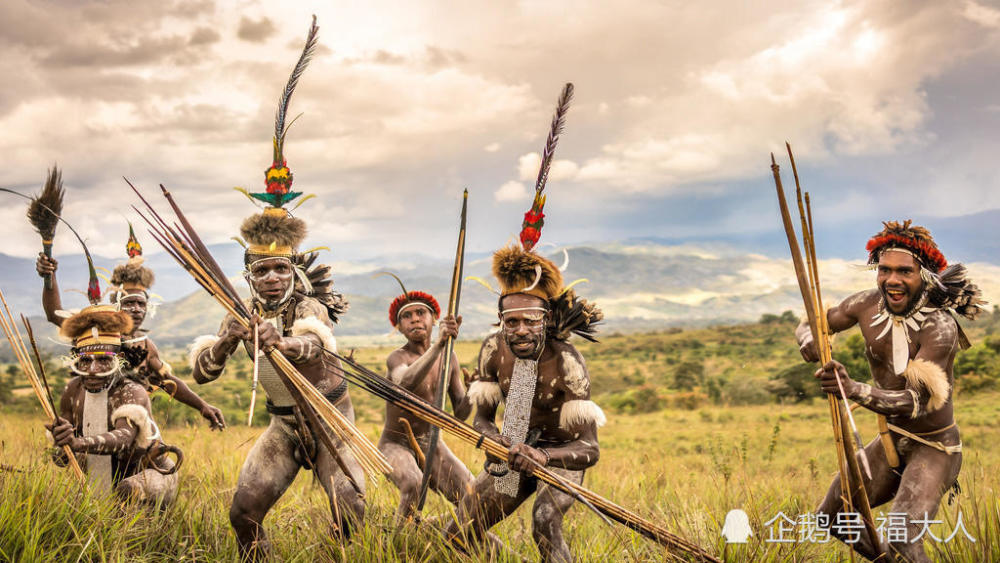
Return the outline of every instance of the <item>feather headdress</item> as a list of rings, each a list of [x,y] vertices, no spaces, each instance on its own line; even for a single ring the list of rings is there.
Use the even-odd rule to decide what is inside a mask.
[[[340,318],[349,308],[349,303],[344,295],[333,289],[333,279],[331,275],[331,266],[324,264],[313,265],[318,257],[318,252],[310,252],[304,256],[300,264],[296,266],[296,270],[304,273],[304,280],[300,279],[296,286],[296,291],[303,295],[314,298],[326,307],[329,319],[336,324]]]
[[[129,238],[126,245],[126,251],[129,257],[128,261],[115,267],[109,280],[110,284],[126,291],[149,291],[155,280],[155,276],[152,270],[144,266],[144,260],[142,256],[142,247],[135,235],[133,227],[129,222]]]
[[[306,236],[306,226],[302,220],[294,217],[283,206],[303,194],[291,191],[293,175],[287,165],[284,153],[284,141],[289,128],[294,120],[287,122],[288,110],[292,95],[315,51],[317,45],[318,27],[314,15],[304,47],[281,95],[275,116],[272,165],[265,171],[266,192],[251,193],[241,188],[236,188],[252,199],[269,204],[262,212],[246,218],[241,226],[242,243],[246,249],[245,262],[249,263],[256,259],[272,257],[296,257],[298,246]],[[312,197],[307,195],[299,204]]]
[[[500,286],[501,306],[504,296],[515,294],[525,294],[540,298],[552,314],[548,328],[549,337],[562,340],[575,333],[589,340],[594,340],[594,326],[604,317],[595,305],[577,297],[570,287],[565,286],[560,267],[556,266],[552,261],[535,251],[544,223],[545,189],[556,146],[565,126],[566,117],[574,90],[572,83],[567,83],[560,94],[543,150],[540,167],[535,185],[535,193],[530,210],[525,213],[519,238],[521,242],[505,246],[493,254],[492,271]]]
[[[921,268],[921,275],[926,285],[927,301],[930,306],[942,309],[949,309],[971,320],[976,318],[986,302],[982,300],[980,289],[967,278],[967,270],[963,264],[949,264],[937,246],[929,230],[924,227],[912,224],[912,219],[901,222],[893,221],[883,222],[884,229],[869,240],[866,246],[869,256],[868,262],[872,265],[877,264],[882,253],[891,249],[898,249],[906,251],[915,257]]]
[[[559,98],[542,155],[541,163],[535,186],[535,194],[531,208],[525,215],[522,224],[522,230],[519,237],[523,247],[526,251],[530,251],[538,241],[540,237],[540,231],[544,224],[544,215],[543,210],[545,202],[544,190],[558,140],[560,135],[564,131],[566,117],[573,94],[574,88],[572,84],[567,82]]]
[[[869,254],[868,264],[876,264],[882,252],[892,248],[900,248],[910,251],[920,262],[922,266],[936,273],[944,270],[947,266],[947,261],[938,248],[928,229],[921,226],[913,225],[909,219],[902,222],[893,221],[883,222],[884,229],[869,240],[865,247]]]
[[[31,198],[27,212],[27,216],[29,221],[40,235],[44,243],[51,245],[62,209],[65,192],[62,183],[61,172],[56,165],[48,173],[46,182],[41,192],[37,197]]]
[[[408,291],[400,278],[391,272],[380,272],[375,275],[388,275],[394,278],[397,282],[402,290],[402,294],[398,296],[391,302],[388,313],[390,322],[393,327],[396,327],[399,321],[399,317],[403,310],[414,305],[421,305],[427,308],[435,320],[440,318],[441,310],[439,303],[433,296],[428,293],[420,291]]]
[[[540,167],[535,186],[535,195],[530,210],[525,213],[521,231],[519,236],[521,243],[507,246],[494,253],[492,271],[499,283],[501,297],[516,293],[525,293],[547,300],[557,297],[562,291],[563,282],[561,272],[551,261],[532,250],[539,240],[544,220],[543,210],[545,202],[544,191],[549,170],[560,135],[564,129],[566,117],[573,94],[573,84],[567,83],[560,94],[543,151]]]

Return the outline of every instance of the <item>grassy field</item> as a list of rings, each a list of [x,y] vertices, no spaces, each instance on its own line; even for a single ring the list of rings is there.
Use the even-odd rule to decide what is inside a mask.
[[[795,348],[788,345],[791,324],[781,322],[645,335],[608,335],[602,344],[580,346],[587,359],[595,398],[609,412],[609,424],[601,430],[602,460],[586,475],[585,486],[732,561],[847,561],[847,551],[840,543],[770,543],[766,523],[780,512],[793,518],[814,509],[834,475],[834,452],[826,402],[815,398],[778,404],[766,390],[776,373],[799,362]],[[247,363],[238,361],[221,381],[195,389],[224,410],[231,427],[222,433],[210,432],[195,412],[157,393],[153,405],[167,441],[183,447],[186,457],[178,503],[162,513],[151,513],[88,497],[66,472],[48,463],[41,420],[30,396],[0,409],[0,560],[33,561],[208,561],[236,559],[236,544],[228,522],[228,508],[241,462],[267,421],[259,399],[254,428],[245,426],[248,398]],[[355,540],[343,547],[332,543],[327,532],[330,516],[322,493],[304,471],[264,521],[279,559],[290,561],[469,561],[450,552],[432,526],[395,532],[391,521],[399,495],[387,480],[369,484],[367,520]],[[1000,561],[1000,447],[1000,390],[964,391],[960,380],[956,414],[966,449],[960,483],[963,491],[952,505],[943,505],[937,517],[945,523],[931,528],[940,538],[951,534],[959,511],[975,543],[959,535],[948,544],[928,542],[928,550],[936,561]],[[579,561],[666,561],[662,549],[622,527],[609,527],[578,503],[565,518],[567,537]],[[526,506],[494,529],[511,551],[501,561],[538,558],[531,536],[530,507]],[[720,533],[727,512],[737,507],[747,511],[755,535],[744,545],[726,545]],[[376,441],[384,413],[381,402],[352,389],[360,427]],[[448,445],[475,471],[482,466],[482,454],[451,438]],[[357,359],[380,371],[387,348],[358,348]],[[449,506],[434,496],[425,511],[427,518],[448,518]],[[465,341],[456,348],[464,365],[473,365],[479,344]],[[858,410],[857,418],[866,439],[876,436],[874,416]],[[693,388],[676,388],[681,365],[695,365]],[[996,361],[992,351],[979,345],[978,352],[990,366]],[[170,354],[179,373],[186,373],[177,352]],[[849,335],[838,348],[850,350]],[[341,350],[351,348],[350,339],[343,338]],[[981,327],[972,339],[983,341]]]
[[[584,481],[591,489],[724,556],[728,560],[845,561],[848,553],[840,544],[769,544],[764,524],[780,511],[793,517],[813,509],[829,483],[835,462],[825,404],[817,401],[809,405],[726,407],[613,416],[601,433],[602,459]],[[260,427],[233,426],[220,435],[202,426],[169,429],[165,436],[186,451],[179,501],[164,513],[138,511],[87,497],[67,473],[47,463],[40,418],[5,415],[0,422],[1,461],[9,468],[0,473],[0,560],[30,561],[85,560],[99,561],[235,560],[236,546],[226,515],[239,467]],[[369,487],[367,519],[363,531],[347,547],[331,544],[326,533],[330,517],[321,492],[304,472],[265,520],[278,556],[281,560],[418,561],[467,560],[451,555],[431,529],[392,531],[391,518],[399,495],[385,479]],[[952,506],[944,505],[938,516],[945,524],[931,528],[942,538],[952,531],[958,510],[976,544],[960,535],[947,545],[930,543],[938,561],[994,561],[1000,559],[1000,484],[997,416],[1000,412],[1000,394],[986,393],[959,399],[958,417],[967,451],[960,481],[963,491]],[[608,527],[578,504],[566,517],[566,531],[574,552],[581,561],[665,561],[660,548],[622,527]],[[529,511],[525,507],[495,529],[514,553],[532,560],[538,557],[531,539]],[[748,512],[755,534],[745,546],[725,545],[719,534],[727,511],[738,507]],[[452,449],[473,468],[481,467],[482,457],[469,446],[451,441]],[[447,515],[448,507],[435,497],[425,510],[427,515]],[[859,416],[864,435],[875,436],[873,416]],[[374,440],[380,428],[366,415],[362,427]]]

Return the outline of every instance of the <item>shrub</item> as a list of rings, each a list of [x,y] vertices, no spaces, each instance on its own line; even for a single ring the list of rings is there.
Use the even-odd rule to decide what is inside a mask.
[[[723,389],[723,396],[728,403],[734,405],[765,404],[772,401],[772,396],[766,388],[767,384],[766,380],[755,378],[748,378],[736,377],[726,383]]]

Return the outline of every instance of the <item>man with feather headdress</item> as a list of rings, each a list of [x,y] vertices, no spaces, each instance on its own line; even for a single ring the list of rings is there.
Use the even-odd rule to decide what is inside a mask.
[[[490,459],[458,506],[457,519],[449,528],[449,536],[473,543],[482,543],[489,529],[514,511],[534,493],[538,493],[533,508],[533,537],[544,561],[570,561],[572,557],[562,531],[563,518],[574,499],[532,476],[535,467],[542,466],[579,485],[586,469],[597,463],[600,453],[596,430],[606,422],[603,412],[590,398],[590,380],[583,357],[568,340],[572,333],[593,341],[596,323],[603,319],[600,310],[565,286],[560,268],[534,250],[543,224],[545,197],[542,193],[553,152],[572,94],[572,84],[567,84],[560,98],[545,149],[531,209],[525,214],[519,242],[503,248],[493,254],[492,270],[500,285],[498,308],[500,331],[485,338],[479,353],[477,379],[469,386],[468,399],[477,408],[473,426],[480,432],[511,447],[508,460]],[[496,425],[496,411],[502,403],[505,408],[502,433]]]
[[[141,327],[149,310],[149,291],[155,280],[154,272],[143,263],[142,249],[130,224],[126,250],[129,256],[128,261],[115,267],[109,280],[112,287],[109,296],[112,303],[131,317],[133,330],[124,336],[123,354],[127,361],[124,367],[125,376],[139,384],[151,393],[155,388],[163,389],[180,402],[198,411],[209,423],[212,429],[221,429],[226,426],[221,410],[207,403],[182,380],[175,376],[170,365],[161,358],[157,347]],[[59,262],[42,252],[36,262],[36,272],[48,282],[43,290],[42,303],[48,320],[59,326],[64,319],[58,315],[62,307],[55,275]]]
[[[264,350],[273,348],[282,353],[317,390],[352,423],[355,417],[346,382],[339,374],[339,360],[331,359],[323,350],[337,351],[332,325],[348,307],[345,298],[332,290],[329,265],[313,266],[318,252],[298,250],[307,233],[304,221],[283,206],[302,194],[290,191],[293,177],[283,156],[286,108],[295,85],[315,49],[317,29],[314,17],[304,49],[281,98],[276,118],[272,165],[265,172],[266,193],[243,193],[266,205],[262,212],[246,218],[241,225],[245,269],[243,273],[252,294],[246,305],[254,313],[249,331],[230,314],[224,319],[218,334],[199,337],[192,346],[189,357],[195,380],[202,384],[218,379],[236,349],[242,344],[252,358],[256,352],[260,383],[266,393],[270,424],[254,445],[241,468],[230,511],[230,521],[235,531],[242,559],[260,559],[270,551],[262,522],[269,510],[291,484],[300,468],[312,469],[329,500],[336,534],[345,539],[364,516],[364,472],[344,442],[334,437],[334,452],[316,439],[319,432],[296,401],[272,363],[267,360]]]
[[[163,505],[172,502],[176,496],[178,481],[175,464],[162,454],[159,428],[152,417],[148,395],[142,387],[123,376],[122,367],[126,361],[122,352],[122,338],[133,331],[131,316],[112,305],[91,305],[63,320],[60,326],[60,337],[73,344],[68,360],[71,371],[77,375],[68,382],[59,402],[59,420],[46,426],[56,448],[52,458],[58,466],[69,464],[63,446],[69,446],[87,473],[89,483],[95,492],[108,493],[113,492],[124,500]]]
[[[456,505],[472,479],[471,472],[446,446],[443,440],[439,437],[433,467],[427,469],[424,457],[431,438],[430,425],[401,408],[387,403],[385,424],[378,446],[394,469],[389,477],[400,490],[400,504],[396,513],[397,527],[415,516],[423,472],[431,471],[429,485]],[[441,309],[436,299],[428,293],[420,291],[408,291],[394,274],[404,292],[392,301],[389,308],[389,323],[407,339],[406,344],[391,353],[386,360],[388,379],[428,402],[434,401],[440,382],[439,375],[448,337],[457,338],[462,318],[449,315],[441,320],[437,339],[432,341],[432,328],[441,315]],[[457,419],[465,420],[471,412],[471,406],[466,399],[466,387],[460,374],[459,361],[453,352],[448,392]]]
[[[871,466],[872,479],[864,483],[872,508],[893,500],[891,512],[907,514],[907,538],[918,538],[922,526],[917,521],[933,518],[945,491],[956,485],[962,461],[962,446],[953,411],[953,363],[957,350],[970,346],[954,315],[975,319],[981,308],[980,290],[967,279],[964,265],[949,265],[927,229],[907,222],[890,221],[868,242],[869,264],[877,270],[877,287],[851,296],[826,312],[831,332],[838,333],[858,325],[864,338],[874,386],[853,380],[842,365],[834,359],[815,373],[825,392],[839,395],[841,385],[847,398],[876,413],[887,434],[864,447]],[[900,561],[929,561],[920,541],[910,540],[883,544],[881,550]],[[817,512],[829,516],[831,523],[842,509],[840,479],[835,479]],[[804,323],[795,332],[805,361],[820,360],[808,326]],[[879,554],[864,535],[853,547],[869,560]]]

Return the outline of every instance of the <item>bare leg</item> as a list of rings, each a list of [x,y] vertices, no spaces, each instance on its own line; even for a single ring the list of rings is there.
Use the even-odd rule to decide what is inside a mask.
[[[365,512],[365,504],[364,497],[358,493],[326,447],[321,443],[317,445],[319,450],[315,468],[316,475],[327,494],[334,519],[334,534],[345,541],[350,538],[352,530],[362,522]],[[353,478],[364,493],[365,487],[365,477],[363,469],[353,456],[346,444],[334,438],[338,453]],[[353,420],[353,411],[350,419]]]
[[[415,512],[422,474],[421,470],[416,461],[410,448],[385,439],[384,435],[379,444],[379,448],[389,462],[393,469],[390,478],[400,492],[400,503],[395,516],[395,523],[398,528],[411,519]]]
[[[887,502],[893,498],[899,485],[900,478],[896,471],[889,467],[881,440],[877,438],[865,446],[872,473],[872,480],[865,485],[871,507],[874,508]],[[836,520],[836,515],[843,511],[842,491],[839,476],[835,476],[820,507],[816,509],[817,514],[824,514],[829,516],[829,522],[832,527]],[[871,560],[876,556],[876,550],[866,534],[862,533],[861,538],[858,542],[848,545],[863,556]],[[837,536],[835,528],[830,528],[831,535]]]
[[[924,525],[914,524],[914,520],[933,519],[938,510],[942,496],[956,481],[961,467],[962,457],[961,453],[950,456],[943,452],[923,445],[917,445],[909,456],[892,509],[893,513],[907,513],[907,539],[912,540],[918,536]],[[923,548],[923,538],[914,543],[909,541],[886,544],[895,560],[917,563],[930,562]],[[954,441],[945,443],[957,443],[957,435]]]
[[[467,467],[452,453],[443,440],[439,440],[434,467],[429,485],[441,494],[452,503],[457,505],[463,496],[471,490],[473,481],[473,476]]]
[[[479,474],[473,482],[471,490],[461,498],[457,511],[458,521],[450,524],[447,529],[448,537],[469,549],[482,545],[488,530],[519,507],[534,491],[536,481],[532,479],[522,479],[521,489],[516,497],[510,497],[494,490],[494,477],[484,471]]]
[[[266,514],[295,478],[300,466],[294,459],[295,439],[287,422],[276,416],[272,416],[269,426],[253,446],[241,469],[230,512],[230,520],[236,534],[241,560],[257,560],[265,557],[269,549],[262,522]]]
[[[533,510],[533,524],[532,533],[543,562],[571,562],[573,559],[568,546],[563,536],[562,524],[564,515],[570,508],[574,501],[572,497],[547,484],[540,484]],[[567,480],[578,484],[582,483],[584,472],[550,468],[554,472],[558,474]]]
[[[178,474],[164,475],[152,469],[146,469],[119,482],[115,489],[116,494],[122,499],[164,508],[170,505],[176,498],[178,486]],[[168,460],[164,465],[173,464]]]

